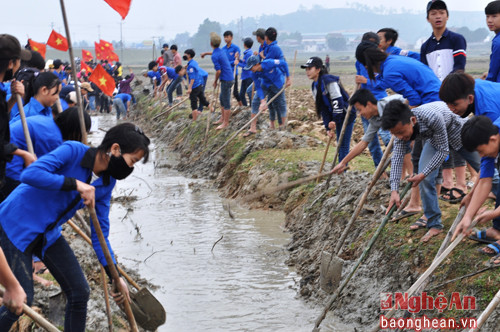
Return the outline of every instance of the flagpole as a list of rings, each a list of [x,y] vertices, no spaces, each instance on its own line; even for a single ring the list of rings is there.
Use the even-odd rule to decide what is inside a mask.
[[[67,41],[68,41],[68,45],[73,77],[75,84],[75,88],[79,115],[81,131],[82,135],[82,143],[87,144],[87,134],[84,117],[84,112],[81,92],[78,83],[76,72],[76,66],[73,53],[72,45],[68,23],[65,9],[64,0],[60,0],[61,9],[65,28]]]

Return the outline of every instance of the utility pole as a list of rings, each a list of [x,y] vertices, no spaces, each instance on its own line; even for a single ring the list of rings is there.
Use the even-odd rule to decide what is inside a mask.
[[[122,26],[123,20],[121,20],[120,23],[120,38],[121,54],[121,58],[122,64],[124,60],[123,59],[123,41]]]

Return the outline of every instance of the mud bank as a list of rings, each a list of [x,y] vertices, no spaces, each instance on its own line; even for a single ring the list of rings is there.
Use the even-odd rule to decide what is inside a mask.
[[[153,121],[153,117],[166,109],[164,104],[143,98],[136,109],[135,120],[140,121],[157,140],[164,143],[166,149],[179,152],[181,158],[177,168],[189,176],[213,179],[222,196],[237,199],[244,197],[248,194],[317,173],[325,146],[315,133],[302,134],[294,130],[290,132],[269,130],[267,119],[259,119],[259,133],[249,138],[239,136],[217,155],[211,158],[212,153],[250,118],[248,109],[233,115],[230,128],[219,132],[210,126],[209,136],[205,138],[206,112],[196,123],[189,119],[190,110],[179,108]],[[298,294],[319,307],[326,302],[328,295],[318,287],[321,251],[332,251],[372,174],[355,169],[364,169],[354,162],[349,172],[342,176],[333,177],[329,188],[325,189],[325,182],[307,184],[242,204],[253,208],[276,209],[284,210],[286,214],[285,227],[292,233],[292,240],[287,247],[291,255],[286,263],[295,267],[302,278],[298,283]],[[443,233],[428,245],[418,242],[424,231],[410,232],[408,226],[415,221],[416,217],[397,223],[389,223],[366,260],[344,292],[333,313],[341,322],[361,331],[367,331],[380,317],[380,293],[405,292],[429,266],[444,237]],[[420,312],[417,316],[465,318],[478,316],[496,293],[500,284],[500,277],[497,268],[429,291],[430,295],[437,297],[441,291],[448,300],[453,292],[476,297],[476,310],[431,310]],[[343,278],[347,275],[382,219],[390,192],[387,180],[382,180],[374,188],[367,203],[345,243],[341,257],[345,260]],[[477,246],[469,242],[463,242],[436,271],[428,288],[481,269],[486,258],[477,252]],[[440,202],[443,213],[443,222],[447,230],[455,218],[458,207]],[[321,130],[312,116],[293,120],[295,128],[312,127],[319,134]],[[481,331],[497,331],[500,323],[500,313],[498,308]],[[395,317],[403,317],[402,311]]]

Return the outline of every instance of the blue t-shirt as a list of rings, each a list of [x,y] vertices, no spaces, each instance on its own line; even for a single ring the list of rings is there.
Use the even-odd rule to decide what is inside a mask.
[[[252,77],[255,84],[255,88],[260,99],[264,99],[265,97],[262,86],[266,87],[266,88],[273,84],[276,88],[281,89],[285,82],[285,76],[284,72],[286,63],[280,60],[266,59],[261,61],[262,71],[252,73]]]
[[[490,64],[488,74],[486,80],[492,81],[495,82],[500,82],[500,33],[498,34],[496,34],[496,35],[492,41],[492,45],[491,48],[492,52],[490,56]]]
[[[188,63],[187,69],[187,73],[189,81],[194,80],[193,84],[192,89],[194,89],[203,84],[204,80],[201,74],[201,69],[198,64],[195,60],[191,59]]]
[[[246,65],[246,61],[247,61],[249,57],[253,55],[253,53],[251,49],[246,49],[243,54],[243,58],[238,64],[238,66],[244,68]],[[251,71],[243,70],[242,69],[241,80],[244,80],[248,78],[251,78]]]
[[[172,80],[176,80],[179,75],[176,73],[174,68],[170,67],[166,67],[166,73],[169,79]]]
[[[367,83],[361,85],[362,88],[365,88],[371,91],[377,100],[383,99],[383,98],[387,97],[387,93],[385,89],[381,87],[380,86],[378,81],[376,80],[371,80],[368,75],[368,73],[365,67],[358,61],[356,61],[355,66],[357,71],[357,75],[363,76],[367,79]]]
[[[155,82],[157,86],[161,84],[162,79],[161,77],[161,73],[158,71],[153,71],[151,70],[147,72],[148,77],[149,77]]]
[[[230,64],[233,71],[234,71],[234,66],[236,54],[237,54],[241,55],[241,51],[239,47],[233,43],[228,48],[227,44],[221,48],[225,52]]]
[[[286,65],[285,72],[286,77],[290,77],[289,72],[288,64],[287,64],[282,51],[280,47],[278,46],[277,41],[274,41],[268,45],[264,48],[264,53],[265,59],[276,59],[282,61],[284,61]]]
[[[404,50],[398,47],[390,45],[386,50],[387,55],[388,54],[395,55],[407,56],[417,60],[420,60],[420,53],[407,50]]]
[[[128,102],[132,99],[130,94],[125,93],[121,93],[114,96],[114,99],[120,99],[122,100],[126,110],[128,109],[128,105],[127,107]]]
[[[32,97],[29,102],[24,107],[25,116],[28,118],[28,117],[38,115],[42,115],[50,117],[52,117],[52,110],[50,107],[46,107],[41,104],[40,103],[35,97]],[[18,120],[20,119],[20,115],[17,109],[18,114],[11,114],[11,119],[8,123],[13,123]]]
[[[212,57],[211,58],[214,65],[214,69],[217,71],[221,70],[220,75],[220,80],[223,81],[233,81],[234,79],[232,70],[228,59],[225,53],[219,48],[215,48],[212,53]]]

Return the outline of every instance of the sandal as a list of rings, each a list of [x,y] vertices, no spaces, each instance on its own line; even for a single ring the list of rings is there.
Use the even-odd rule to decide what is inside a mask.
[[[424,218],[419,218],[419,219],[415,221],[411,226],[410,224],[410,230],[415,231],[419,229],[426,228],[427,226],[427,220],[423,219]]]
[[[455,188],[451,188],[448,192],[442,195],[440,195],[439,199],[448,202],[452,204],[456,204],[461,202],[462,200],[466,195],[461,189]],[[453,195],[453,192],[455,192],[459,194],[459,196],[457,197]],[[447,197],[444,196],[449,196]]]
[[[498,240],[487,236],[487,231],[486,229],[482,229],[484,230],[477,231],[469,236],[468,238],[471,240],[482,243],[490,244],[495,242]]]
[[[500,254],[500,244],[496,242],[489,244],[486,247],[480,248],[477,250],[481,253],[487,255],[491,257],[496,256]],[[492,250],[494,252],[486,252],[485,249],[488,248]]]
[[[409,217],[415,215],[422,212],[418,211],[417,213],[417,211],[407,212],[409,211],[402,210],[400,213],[395,216],[392,220],[394,223],[394,221],[398,221]]]
[[[493,267],[500,266],[500,254],[498,254],[490,259],[486,262],[483,264],[486,265],[488,267]]]

